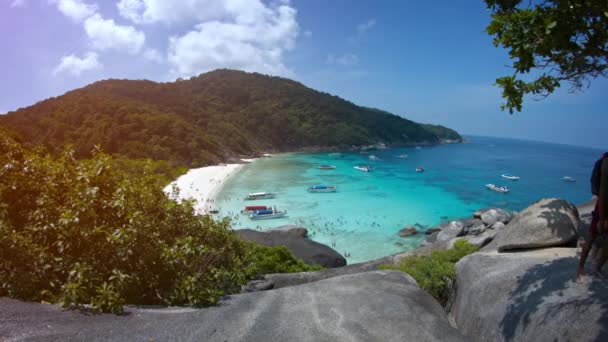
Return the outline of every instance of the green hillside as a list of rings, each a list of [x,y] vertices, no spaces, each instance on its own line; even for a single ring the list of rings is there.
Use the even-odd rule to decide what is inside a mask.
[[[0,123],[15,131],[24,141],[44,145],[55,152],[67,144],[72,144],[78,157],[89,157],[95,145],[100,145],[105,152],[132,158],[147,157],[160,160],[168,160],[181,165],[197,166],[223,161],[235,156],[245,156],[265,151],[291,151],[307,147],[351,147],[382,142],[386,144],[433,144],[445,139],[460,139],[458,133],[445,127],[419,124],[381,110],[361,107],[336,96],[314,90],[289,79],[231,70],[217,70],[186,80],[164,83],[141,80],[104,80],[10,113],[0,118]]]

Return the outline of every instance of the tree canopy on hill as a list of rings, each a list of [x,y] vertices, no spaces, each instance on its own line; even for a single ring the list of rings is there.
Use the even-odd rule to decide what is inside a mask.
[[[241,156],[268,150],[287,151],[305,147],[330,147],[371,144],[379,142],[394,144],[436,143],[443,139],[461,138],[456,132],[443,127],[437,130],[380,110],[361,107],[337,97],[308,88],[297,82],[282,78],[228,70],[217,70],[187,80],[165,83],[137,80],[106,80],[69,92],[63,96],[49,99],[1,117],[0,123],[14,130],[26,141],[47,146],[50,150],[60,150],[65,144],[72,144],[78,157],[88,157],[96,144],[106,152],[133,158],[151,158],[159,160],[170,160],[181,165],[197,166],[223,161],[232,156]]]
[[[507,101],[501,107],[511,113],[515,110],[521,111],[524,96],[528,94],[548,96],[564,82],[570,83],[572,90],[579,90],[592,79],[608,75],[608,0],[550,0],[522,2],[521,0],[485,0],[487,7],[493,11],[492,20],[486,30],[490,35],[494,36],[494,44],[509,49],[509,56],[513,61],[513,75],[497,78],[495,83],[503,89],[503,98]]]

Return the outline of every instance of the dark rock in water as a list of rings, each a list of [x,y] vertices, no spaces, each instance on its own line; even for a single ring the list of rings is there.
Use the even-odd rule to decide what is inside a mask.
[[[543,199],[530,206],[515,216],[511,222],[503,229],[502,228],[496,238],[497,247],[499,251],[557,246],[562,246],[570,243],[577,238],[577,230],[580,223],[578,216],[578,212],[575,206],[561,199]]]
[[[347,262],[345,258],[333,249],[327,246],[306,238],[307,232],[306,228],[291,226],[286,226],[278,229],[266,231],[257,231],[249,229],[236,230],[235,232],[245,241],[252,241],[265,246],[285,246],[297,257],[310,264],[316,264],[327,268],[345,266]]]
[[[577,284],[573,278],[579,260],[574,248],[550,248],[523,252],[491,254],[475,253],[464,258],[457,263],[457,294],[451,310],[459,329],[471,341],[608,341],[608,281],[597,277],[587,276],[582,284]]]
[[[157,308],[151,309],[127,307],[127,315],[102,314],[96,315],[84,315],[77,311],[64,311],[59,306],[23,302],[4,298],[0,299],[0,313],[3,322],[0,331],[2,338],[7,340],[108,341],[203,341],[207,342],[242,341],[451,341],[465,341],[464,337],[450,325],[443,309],[431,296],[421,289],[409,275],[398,271],[375,271],[343,276],[298,286],[268,291],[240,294],[228,297],[217,306],[203,309],[183,308]]]
[[[430,228],[427,230],[425,232],[426,235],[430,235],[437,232],[441,231],[441,228],[437,227],[432,227],[434,228]]]
[[[440,219],[443,220],[447,220],[450,218],[447,216],[441,216]]]
[[[415,227],[410,225],[404,228],[399,231],[399,236],[404,237],[412,236],[413,235],[417,234],[417,231]]]
[[[422,230],[426,228],[427,226],[428,225],[424,225],[419,223],[415,223],[414,226],[419,229]]]

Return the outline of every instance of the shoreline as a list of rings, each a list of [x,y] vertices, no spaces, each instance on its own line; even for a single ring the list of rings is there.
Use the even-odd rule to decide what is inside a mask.
[[[256,159],[243,159],[243,163],[221,164],[192,169],[185,174],[180,176],[169,184],[163,190],[167,195],[174,199],[179,200],[192,199],[196,200],[195,208],[198,214],[208,214],[215,209],[215,199],[225,184],[230,178],[238,173],[245,165],[254,161]],[[177,197],[173,196],[172,191],[174,184],[179,189],[179,193]]]

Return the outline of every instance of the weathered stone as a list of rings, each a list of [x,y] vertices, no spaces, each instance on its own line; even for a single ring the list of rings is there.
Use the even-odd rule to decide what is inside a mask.
[[[463,231],[463,226],[461,222],[457,221],[452,221],[440,231],[437,236],[437,241],[448,241],[454,238],[455,237],[460,236]]]
[[[556,246],[566,245],[576,239],[579,222],[577,210],[575,206],[563,200],[557,199],[543,199],[530,206],[515,216],[513,220],[503,229],[502,228],[496,238],[497,246],[499,251]]]
[[[421,242],[421,246],[427,246],[435,243],[436,241],[437,243],[437,237],[440,232],[441,231],[437,231],[429,235]]]
[[[468,235],[455,238],[449,241],[445,249],[450,249],[454,248],[455,241],[462,240],[468,241],[471,244],[480,248],[485,246],[491,242],[494,238],[496,234],[496,231],[491,230],[487,230],[479,235]]]
[[[457,294],[451,310],[460,331],[473,341],[608,341],[608,280],[596,277],[586,277],[582,285],[573,281],[578,259],[575,248],[550,248],[516,253],[475,253],[464,258],[457,264]]]
[[[472,227],[468,230],[468,234],[471,235],[478,235],[486,231],[487,227],[482,223],[482,224]]]
[[[430,235],[436,232],[442,231],[441,230],[441,228],[437,227],[432,227],[434,228],[430,228],[427,230],[425,232],[426,235]]]
[[[411,225],[404,228],[399,231],[399,236],[404,237],[405,237],[411,236],[417,234],[417,231],[415,227]]]
[[[493,208],[495,209],[490,209],[486,211],[481,214],[481,219],[486,226],[491,226],[497,222],[508,223],[512,218],[512,214],[502,209],[498,208]]]
[[[505,227],[506,225],[502,222],[498,222],[494,223],[491,227],[488,228],[495,230],[499,230]]]
[[[148,309],[127,307],[127,315],[100,314],[96,315],[85,315],[79,312],[62,310],[59,306],[34,303],[25,303],[10,299],[0,299],[0,336],[5,340],[110,341],[259,341],[464,341],[463,335],[450,326],[443,308],[408,275],[398,271],[374,271],[332,278],[299,286],[261,292],[248,293],[231,296],[222,301],[219,306],[202,309],[184,308],[174,308]]]
[[[266,231],[259,231],[248,229],[236,230],[236,232],[244,241],[252,241],[265,246],[285,246],[297,257],[310,264],[316,264],[325,267],[340,267],[346,265],[346,259],[330,247],[306,238],[308,231],[304,228],[293,226],[287,226],[282,228]]]

